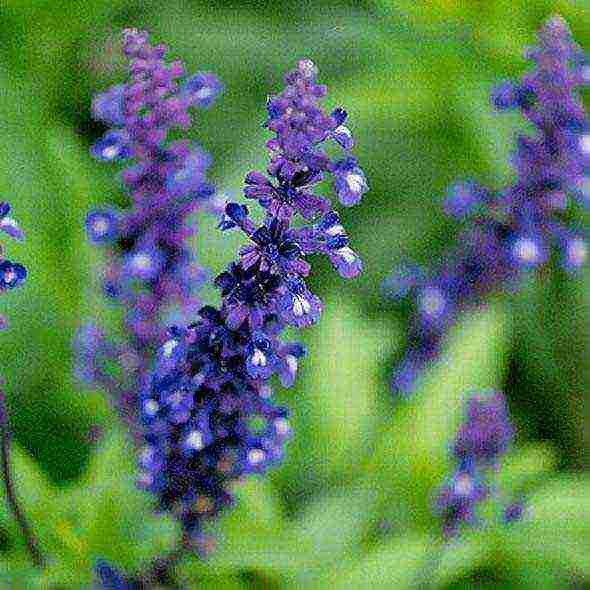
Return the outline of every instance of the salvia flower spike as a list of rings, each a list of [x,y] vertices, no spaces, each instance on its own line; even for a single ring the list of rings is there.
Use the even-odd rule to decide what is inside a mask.
[[[501,457],[506,453],[513,438],[513,429],[504,397],[499,391],[489,391],[471,395],[466,404],[464,418],[452,445],[451,452],[456,465],[455,471],[439,489],[435,501],[435,511],[442,518],[443,532],[447,537],[455,536],[463,525],[473,526],[478,524],[477,506],[494,492],[489,476],[498,468]],[[508,523],[520,517],[521,511],[516,508],[517,504],[511,504],[505,511],[505,519]]]
[[[198,309],[197,290],[205,275],[186,245],[186,239],[195,229],[194,223],[187,224],[188,216],[198,209],[208,209],[214,189],[205,176],[211,159],[198,145],[184,140],[170,139],[171,133],[177,133],[191,126],[191,109],[208,107],[223,88],[212,73],[200,73],[186,78],[181,61],[165,61],[165,45],[151,45],[145,32],[127,28],[123,33],[123,51],[129,62],[129,80],[97,95],[92,104],[94,117],[111,127],[92,147],[91,153],[100,160],[125,162],[122,181],[131,199],[131,207],[123,211],[103,206],[89,213],[86,220],[87,235],[92,242],[108,249],[108,264],[104,270],[103,285],[105,293],[124,307],[124,327],[128,342],[113,342],[97,326],[87,325],[80,330],[76,343],[77,356],[76,371],[81,378],[103,388],[113,396],[121,412],[132,419],[136,412],[138,382],[152,360],[154,351],[164,340],[168,314],[176,312],[187,314]],[[108,369],[114,365],[120,369],[115,376]]]
[[[248,474],[262,473],[281,460],[290,430],[287,409],[274,403],[271,379],[275,374],[284,386],[291,386],[304,350],[300,344],[283,340],[285,327],[303,328],[317,322],[322,312],[322,300],[310,290],[306,280],[312,268],[307,258],[312,254],[324,254],[344,278],[354,277],[361,272],[361,260],[349,244],[348,236],[329,199],[314,192],[320,181],[329,178],[340,202],[346,206],[354,205],[368,189],[366,178],[350,151],[353,145],[352,133],[344,124],[346,112],[338,108],[327,114],[319,104],[327,89],[316,82],[317,68],[310,60],[301,60],[285,77],[285,90],[268,99],[266,126],[274,135],[266,144],[271,156],[266,172],[252,171],[246,174],[244,196],[261,207],[265,216],[261,224],[254,221],[247,206],[236,202],[227,203],[218,227],[224,231],[239,229],[248,239],[236,258],[214,281],[221,293],[221,305],[201,307],[197,321],[187,328],[171,328],[170,338],[159,351],[156,365],[140,399],[146,435],[140,458],[140,486],[156,494],[160,509],[174,513],[197,550],[203,551],[208,540],[203,525],[232,503],[232,484]],[[342,155],[330,157],[326,149],[329,145]]]
[[[491,293],[507,286],[514,287],[526,271],[542,268],[548,264],[552,250],[566,272],[573,273],[585,263],[588,257],[588,244],[584,234],[573,222],[576,204],[586,206],[590,203],[590,124],[578,93],[580,87],[588,84],[588,57],[574,42],[564,20],[555,16],[545,24],[538,36],[538,45],[529,49],[526,55],[535,65],[516,82],[504,82],[492,91],[491,102],[497,110],[518,109],[533,126],[533,135],[518,135],[512,160],[515,176],[513,183],[496,192],[471,181],[456,184],[450,188],[443,206],[447,213],[464,220],[465,227],[458,237],[458,246],[447,253],[439,265],[427,270],[409,266],[399,269],[386,281],[385,289],[392,298],[410,297],[414,306],[406,353],[392,376],[392,389],[403,394],[412,393],[417,378],[430,362],[437,359],[448,330],[464,310],[480,303]]]

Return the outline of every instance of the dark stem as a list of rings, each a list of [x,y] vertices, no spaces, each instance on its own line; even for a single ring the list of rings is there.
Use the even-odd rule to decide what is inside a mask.
[[[3,479],[7,502],[20,528],[33,562],[37,567],[42,568],[45,564],[45,560],[39,548],[33,532],[26,519],[19,505],[15,490],[10,467],[10,447],[11,435],[4,393],[0,389],[0,414],[1,458]]]

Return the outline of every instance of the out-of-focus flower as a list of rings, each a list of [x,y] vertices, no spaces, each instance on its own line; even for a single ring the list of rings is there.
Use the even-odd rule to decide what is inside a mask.
[[[116,568],[104,560],[99,560],[94,568],[95,574],[95,581],[92,587],[92,590],[139,590],[141,586],[129,580]]]
[[[590,126],[578,93],[578,87],[589,83],[583,72],[585,54],[574,42],[564,21],[556,17],[549,20],[540,31],[537,46],[528,50],[526,55],[534,62],[534,68],[517,82],[505,82],[492,91],[492,104],[499,110],[518,109],[533,126],[535,134],[518,136],[512,160],[516,175],[513,183],[495,192],[470,181],[452,186],[443,205],[447,214],[464,219],[466,227],[457,238],[458,245],[446,255],[441,263],[428,270],[397,272],[383,285],[393,298],[409,297],[413,304],[413,313],[406,352],[392,378],[393,391],[408,394],[414,389],[416,379],[427,365],[438,357],[447,332],[465,309],[481,303],[492,292],[515,284],[525,272],[543,267],[549,263],[551,250],[556,252],[563,268],[573,273],[588,260],[588,247],[584,234],[575,228],[571,210],[575,201],[583,205],[589,204]]]
[[[76,373],[88,381],[103,388],[113,396],[121,412],[133,423],[137,410],[137,390],[155,350],[166,339],[166,315],[173,306],[189,312],[199,306],[195,295],[199,285],[199,278],[205,275],[186,246],[186,240],[195,230],[195,223],[187,224],[188,216],[198,209],[208,207],[207,201],[215,191],[205,176],[211,159],[198,145],[168,136],[191,125],[191,108],[209,106],[223,88],[212,73],[200,73],[185,79],[182,63],[165,61],[165,45],[150,45],[146,32],[129,29],[123,32],[123,53],[129,61],[129,79],[97,95],[92,104],[93,116],[111,127],[91,149],[93,156],[104,161],[127,161],[127,166],[122,173],[122,181],[131,198],[131,208],[123,210],[101,207],[89,213],[86,220],[87,237],[95,244],[107,247],[108,262],[104,270],[103,286],[105,294],[121,303],[125,310],[124,325],[127,341],[114,343],[96,327],[88,326],[81,330],[76,340]]]
[[[466,404],[465,415],[452,446],[452,455],[456,462],[456,470],[439,489],[434,504],[435,512],[441,517],[445,536],[455,536],[463,525],[478,525],[477,506],[495,492],[490,480],[490,475],[498,466],[500,458],[505,454],[513,438],[513,429],[504,397],[500,392],[490,391],[471,395]],[[521,510],[514,503],[505,509],[504,517],[506,521],[519,519]]]

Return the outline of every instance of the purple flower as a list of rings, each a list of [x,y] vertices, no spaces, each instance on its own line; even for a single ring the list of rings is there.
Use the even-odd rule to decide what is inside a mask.
[[[498,467],[499,460],[506,452],[513,438],[513,429],[503,395],[499,392],[493,391],[471,395],[467,402],[463,421],[451,446],[456,465],[455,471],[445,483],[438,489],[433,509],[442,518],[443,534],[448,537],[457,535],[462,525],[474,526],[478,524],[477,506],[491,494],[493,489],[489,480],[489,472]]]
[[[249,240],[240,248],[236,260],[213,280],[221,292],[221,305],[201,307],[198,320],[185,329],[175,328],[157,356],[156,364],[141,395],[146,454],[140,464],[139,484],[157,495],[160,510],[174,511],[187,535],[199,543],[206,523],[232,504],[231,486],[245,475],[263,473],[282,459],[290,430],[287,410],[273,401],[271,380],[275,374],[284,386],[292,386],[304,349],[299,343],[282,341],[286,326],[301,328],[319,321],[323,302],[309,290],[305,280],[312,268],[307,258],[315,253],[328,257],[343,277],[355,277],[361,270],[360,258],[348,245],[348,237],[328,199],[314,194],[315,187],[337,168],[320,146],[331,139],[348,150],[353,144],[342,139],[339,129],[346,115],[340,108],[326,115],[318,102],[327,90],[314,82],[318,71],[310,60],[303,60],[285,76],[286,90],[268,100],[266,127],[275,134],[267,143],[271,158],[266,173],[251,171],[245,176],[245,197],[258,202],[266,215],[260,224],[253,220],[246,205],[228,202],[218,227],[223,231],[239,228]],[[348,170],[363,175],[356,163]]]
[[[478,395],[474,394],[468,400],[464,420],[457,434],[453,447],[453,453],[458,460],[473,459],[478,463],[493,466],[506,451],[512,440],[514,434],[504,396],[498,391]]]
[[[483,481],[468,470],[457,470],[448,481],[440,487],[435,503],[435,511],[441,517],[443,526],[443,534],[449,538],[458,534],[460,525],[468,525],[473,526],[477,523],[476,510],[477,504],[487,498],[489,494],[489,488]]]
[[[522,502],[516,501],[509,504],[505,507],[503,515],[503,519],[505,523],[510,523],[515,522],[522,519],[523,514],[525,508]]]
[[[122,126],[125,124],[124,111],[123,112],[125,85],[120,84],[112,87],[106,91],[95,96],[92,102],[92,113],[94,118],[109,125]]]
[[[103,560],[99,560],[94,568],[96,578],[95,582],[92,586],[93,590],[136,590],[140,587],[135,583],[129,580],[113,566]]]
[[[447,196],[443,203],[443,208],[446,213],[454,217],[461,218],[471,215],[491,200],[492,196],[486,188],[471,181],[467,182],[457,183],[453,185],[448,189]]]
[[[109,161],[124,160],[130,157],[131,151],[130,139],[126,132],[118,130],[107,131],[91,148],[91,154],[96,158],[103,161]]]
[[[27,274],[27,270],[22,264],[11,261],[3,257],[3,249],[0,244],[0,292],[6,290],[13,289],[19,286],[26,280]],[[2,201],[0,204],[0,230],[14,239],[20,240],[24,239],[24,235],[17,222],[8,215],[11,210],[9,203]],[[7,326],[7,322],[4,316],[0,316],[0,331]]]
[[[223,89],[223,85],[214,73],[207,72],[199,72],[186,80],[182,87],[182,93],[190,99],[192,105],[197,107],[206,108],[210,106]]]
[[[457,246],[444,256],[443,261],[429,270],[397,273],[388,280],[385,287],[393,298],[409,297],[414,307],[406,352],[392,381],[393,388],[403,393],[410,393],[421,371],[438,357],[447,332],[465,310],[478,304],[490,294],[503,288],[516,286],[524,272],[545,267],[550,263],[552,249],[557,251],[563,267],[570,273],[579,269],[587,260],[587,244],[583,235],[573,225],[574,216],[568,209],[572,199],[588,204],[588,171],[590,164],[590,125],[578,93],[578,87],[588,83],[582,71],[587,59],[582,51],[573,41],[564,21],[557,17],[549,20],[539,33],[539,44],[526,53],[536,66],[517,82],[504,82],[492,92],[492,104],[500,110],[518,109],[533,126],[534,135],[518,135],[512,160],[516,178],[506,187],[494,192],[471,181],[452,186],[443,205],[447,214],[468,219],[466,227],[458,237]]]
[[[332,168],[332,172],[335,178],[334,183],[334,187],[341,203],[347,207],[357,204],[361,199],[363,194],[369,190],[365,175],[361,168],[358,166],[355,158],[350,156],[335,163]]]
[[[24,239],[24,235],[16,220],[8,216],[11,208],[7,202],[0,202],[0,231],[2,231],[14,239],[21,241]]]
[[[88,214],[86,220],[86,229],[89,239],[94,243],[111,243],[117,238],[119,231],[119,221],[117,213],[111,209],[96,209]]]
[[[136,432],[141,426],[137,420],[137,397],[154,352],[166,339],[166,319],[171,309],[179,309],[181,313],[192,311],[197,303],[195,294],[204,271],[196,263],[185,241],[194,231],[194,221],[188,222],[189,217],[196,209],[205,208],[214,190],[206,177],[211,158],[196,144],[175,137],[191,123],[191,109],[196,106],[209,106],[221,89],[219,82],[212,74],[199,74],[185,80],[182,63],[165,61],[165,45],[151,45],[145,32],[129,29],[123,31],[123,51],[128,61],[129,79],[95,96],[92,107],[95,118],[112,126],[90,150],[100,160],[110,161],[127,160],[120,178],[130,197],[131,205],[128,209],[119,211],[103,207],[92,211],[86,219],[87,234],[92,242],[107,246],[108,261],[103,274],[103,287],[106,294],[120,303],[124,310],[124,328],[128,342],[114,343],[97,329],[85,328],[76,341],[77,374],[107,390],[114,398],[121,414]],[[115,373],[106,371],[106,367],[113,364],[119,368]]]

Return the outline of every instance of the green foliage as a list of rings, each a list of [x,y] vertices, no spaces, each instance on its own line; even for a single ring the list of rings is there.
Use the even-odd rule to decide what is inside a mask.
[[[271,2],[123,2],[116,1],[26,2],[7,0],[0,16],[0,121],[0,189],[28,235],[25,244],[6,244],[9,255],[29,266],[30,279],[21,290],[2,295],[3,312],[12,323],[0,340],[0,353],[14,430],[13,467],[20,500],[50,562],[42,573],[31,568],[23,541],[4,502],[0,506],[0,586],[14,588],[88,587],[95,559],[102,556],[130,573],[173,547],[177,530],[170,518],[153,514],[151,498],[134,487],[134,449],[99,392],[86,392],[71,376],[71,338],[81,321],[94,318],[116,333],[120,313],[97,292],[102,255],[83,239],[83,219],[92,204],[124,202],[114,166],[100,166],[88,158],[88,144],[100,130],[89,123],[90,94],[121,76],[113,36],[121,26],[147,26],[192,68],[218,71],[227,88],[217,107],[199,116],[192,134],[213,156],[217,185],[238,200],[245,171],[265,165],[264,99],[280,88],[282,72],[299,57],[313,57],[330,89],[329,104],[344,104],[372,190],[357,211],[343,211],[344,222],[365,263],[364,277],[347,286],[324,266],[311,283],[327,302],[322,321],[303,336],[310,355],[301,361],[301,377],[292,391],[277,393],[292,410],[294,431],[284,464],[268,478],[253,478],[236,486],[237,505],[212,527],[219,547],[207,561],[187,557],[178,567],[178,579],[189,588],[415,588],[428,581],[436,588],[565,588],[590,582],[590,486],[587,475],[566,475],[567,467],[587,471],[590,451],[585,429],[588,382],[588,272],[577,281],[556,273],[469,315],[453,330],[442,359],[425,374],[415,395],[407,400],[391,400],[386,383],[394,355],[403,343],[403,322],[379,294],[379,285],[393,265],[405,258],[429,261],[448,245],[455,228],[439,212],[440,197],[449,181],[467,176],[498,186],[512,178],[507,162],[515,129],[524,127],[514,116],[493,114],[487,101],[491,85],[522,70],[521,52],[547,14],[561,12],[584,44],[590,25],[586,4],[580,0],[460,1],[386,0],[308,3]],[[433,492],[449,468],[448,448],[470,389],[504,387],[519,429],[517,442],[498,472],[499,501],[486,506],[487,525],[445,545],[430,509]],[[215,274],[231,259],[242,238],[237,232],[219,233],[212,217],[203,217],[193,244],[201,260]],[[498,519],[502,504],[523,497],[527,507],[523,520],[506,527]],[[94,447],[86,435],[92,425],[106,426],[106,436]]]

